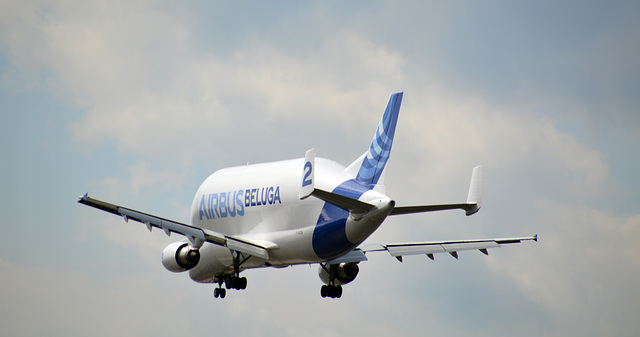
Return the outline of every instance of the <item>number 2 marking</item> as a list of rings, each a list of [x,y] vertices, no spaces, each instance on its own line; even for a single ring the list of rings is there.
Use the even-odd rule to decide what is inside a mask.
[[[307,161],[304,166],[303,172],[304,174],[302,185],[304,187],[312,184],[312,180],[310,177],[312,170],[312,166],[311,162]]]

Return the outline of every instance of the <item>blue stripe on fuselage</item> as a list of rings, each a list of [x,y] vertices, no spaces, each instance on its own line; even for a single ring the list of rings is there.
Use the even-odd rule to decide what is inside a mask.
[[[334,205],[329,203],[325,203],[319,217],[313,234],[312,243],[314,251],[319,258],[333,258],[349,251],[354,248],[358,243],[353,243],[348,240],[346,236],[346,222],[349,216],[349,212]],[[354,179],[351,179],[344,182],[334,189],[333,193],[339,194],[357,200],[366,192],[372,189],[374,185],[368,185]]]

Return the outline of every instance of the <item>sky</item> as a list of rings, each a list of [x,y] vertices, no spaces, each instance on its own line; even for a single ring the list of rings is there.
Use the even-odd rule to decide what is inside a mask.
[[[121,1],[0,1],[0,252],[0,334],[8,336],[164,336],[187,335],[325,336],[359,335],[530,336],[636,336],[640,330],[637,314],[640,308],[640,178],[640,21],[640,3],[624,1],[325,1],[319,2]],[[388,219],[366,243],[384,243],[527,236],[538,234],[540,240],[490,250],[488,257],[476,251],[460,252],[458,261],[444,253],[432,261],[425,256],[409,256],[402,263],[385,253],[370,253],[356,280],[345,286],[341,300],[321,299],[317,265],[245,271],[247,290],[230,292],[224,300],[213,299],[213,286],[193,283],[186,274],[167,272],[160,262],[162,248],[180,239],[75,203],[82,194],[187,223],[191,202],[200,183],[211,173],[225,167],[303,157],[306,150],[314,147],[318,155],[347,165],[366,151],[391,93],[405,92],[386,178],[387,192],[399,205],[459,202],[465,199],[472,169],[484,164],[483,209],[469,218],[459,211],[399,216]]]

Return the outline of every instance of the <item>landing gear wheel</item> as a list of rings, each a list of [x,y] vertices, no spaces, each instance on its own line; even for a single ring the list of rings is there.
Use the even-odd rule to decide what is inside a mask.
[[[342,294],[342,287],[339,285],[334,287],[334,298],[341,298]]]
[[[341,285],[336,286],[332,285],[323,285],[321,288],[321,295],[324,299],[325,297],[336,298],[340,298],[342,295],[342,289]]]
[[[321,296],[324,298],[328,296],[329,294],[329,287],[327,285],[323,285],[321,288]]]
[[[232,276],[225,279],[225,287],[228,289],[235,289],[239,290],[246,289],[247,285],[247,279],[248,278],[244,277],[241,278],[236,276]]]
[[[213,294],[214,296],[214,298],[225,298],[226,294],[226,289],[223,288],[223,282],[221,281],[217,281],[218,285],[218,287],[214,288]]]

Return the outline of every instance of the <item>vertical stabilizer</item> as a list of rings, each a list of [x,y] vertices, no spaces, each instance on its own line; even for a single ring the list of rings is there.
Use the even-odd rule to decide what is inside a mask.
[[[361,165],[357,175],[356,180],[360,181],[367,184],[378,184],[384,170],[390,154],[403,93],[402,92],[391,95],[388,104],[374,136],[368,151]]]

